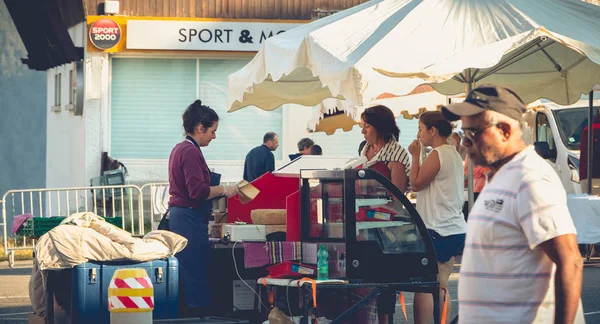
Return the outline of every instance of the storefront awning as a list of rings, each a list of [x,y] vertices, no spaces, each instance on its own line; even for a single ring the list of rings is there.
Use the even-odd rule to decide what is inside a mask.
[[[76,48],[68,32],[69,28],[86,19],[82,0],[59,0],[55,1],[35,0],[6,0],[4,1],[28,53],[27,58],[23,58],[22,62],[27,65],[30,69],[43,71],[67,63],[83,59],[83,48]]]

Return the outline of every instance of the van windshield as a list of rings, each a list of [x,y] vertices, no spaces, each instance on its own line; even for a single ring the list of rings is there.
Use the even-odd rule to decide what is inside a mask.
[[[554,110],[554,112],[562,141],[569,150],[580,150],[580,141],[582,132],[588,124],[588,107],[582,107],[580,108],[560,109]]]

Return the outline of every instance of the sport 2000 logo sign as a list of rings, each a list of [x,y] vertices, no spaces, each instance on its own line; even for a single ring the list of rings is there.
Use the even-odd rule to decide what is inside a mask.
[[[119,25],[114,21],[110,19],[103,18],[94,22],[90,28],[89,34],[90,40],[95,47],[102,50],[106,50],[111,48],[117,45],[121,37],[121,29]]]

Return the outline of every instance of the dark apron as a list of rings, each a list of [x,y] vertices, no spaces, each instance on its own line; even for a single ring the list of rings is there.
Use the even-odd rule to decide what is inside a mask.
[[[183,291],[184,302],[187,307],[197,307],[208,306],[209,302],[208,275],[208,257],[209,253],[208,224],[212,211],[212,201],[208,200],[201,203],[200,208],[194,209],[183,207],[172,207],[170,213],[169,230],[188,239],[187,247],[176,255],[179,261],[180,287]]]
[[[388,166],[388,162],[383,161],[379,161],[370,166],[369,168],[374,170],[378,172],[391,181],[391,171]]]

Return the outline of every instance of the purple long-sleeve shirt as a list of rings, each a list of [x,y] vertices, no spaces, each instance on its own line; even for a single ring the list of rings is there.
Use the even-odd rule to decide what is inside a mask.
[[[210,171],[202,153],[195,145],[187,141],[183,141],[175,146],[172,151],[169,160],[169,190],[170,196],[169,203],[169,207],[184,207],[199,208],[201,203],[206,200],[210,192]]]

